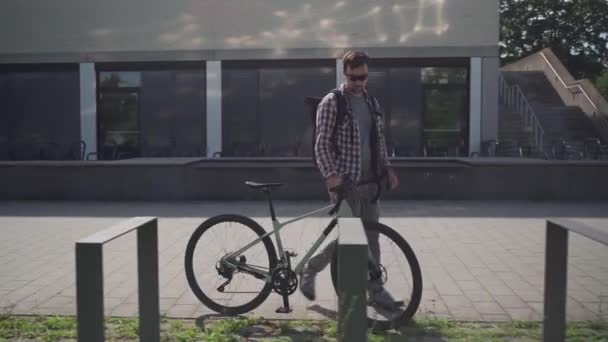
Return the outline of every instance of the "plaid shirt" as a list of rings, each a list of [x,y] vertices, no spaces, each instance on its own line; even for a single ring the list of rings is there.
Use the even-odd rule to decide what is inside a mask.
[[[329,92],[318,105],[316,119],[317,134],[315,144],[316,161],[324,178],[336,175],[342,176],[347,175],[355,182],[361,181],[361,154],[358,123],[354,118],[350,107],[347,103],[347,111],[341,126],[337,128],[335,140],[331,137],[336,123],[337,111],[337,99],[335,94]],[[376,156],[376,172],[379,176],[390,165],[387,153],[384,130],[384,124],[382,114],[378,111],[379,106],[377,101],[364,92],[365,98],[371,110],[376,109],[376,113],[372,116],[375,120],[376,135],[377,139],[376,143],[377,151],[371,153]],[[345,86],[343,83],[339,88],[343,95]],[[372,99],[376,102],[372,104]],[[333,146],[334,141],[337,146]]]

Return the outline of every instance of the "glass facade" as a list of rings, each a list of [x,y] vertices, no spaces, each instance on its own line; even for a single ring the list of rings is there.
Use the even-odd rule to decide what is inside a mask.
[[[304,102],[306,96],[322,96],[335,87],[335,60],[314,60],[312,61],[266,61],[260,62],[228,61],[222,63],[222,140],[223,147],[222,156],[247,157],[300,157],[312,155],[312,121]]]
[[[0,66],[0,160],[55,159],[79,159],[89,152],[97,152],[98,159],[117,159],[137,157],[206,157],[206,73],[204,61],[194,62],[113,63],[97,63],[97,151],[85,151],[80,135],[79,74],[77,64]],[[309,96],[322,97],[336,85],[336,62],[333,58],[320,60],[222,61],[222,157],[310,157],[312,153],[312,119],[303,99]],[[469,59],[422,60],[414,59],[374,59],[370,65],[368,91],[379,99],[384,114],[389,152],[393,157],[434,156],[464,156],[468,155],[469,115]]]
[[[80,137],[80,124],[79,73],[77,64],[31,65],[0,65],[0,160],[62,160],[81,159],[85,152]]]
[[[311,156],[312,123],[303,100],[306,96],[322,96],[335,87],[335,60],[309,62],[297,61],[261,62],[223,62],[222,96],[223,156],[275,157]],[[378,98],[383,109],[387,130],[387,141],[390,154],[397,157],[418,156],[466,156],[468,148],[468,124],[469,112],[468,79],[469,69],[468,60],[447,60],[437,61],[400,59],[380,60],[371,63],[368,87],[369,92]]]
[[[99,159],[111,159],[137,157],[202,157],[206,155],[206,78],[204,62],[190,63],[182,63],[100,64],[97,69],[98,73],[98,155]]]

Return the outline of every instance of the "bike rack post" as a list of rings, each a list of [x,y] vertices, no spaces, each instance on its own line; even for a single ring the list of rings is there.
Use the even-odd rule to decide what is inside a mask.
[[[141,341],[160,342],[160,324],[158,266],[158,233],[156,217],[136,217],[113,226],[76,242],[76,295],[77,317],[77,331],[78,341],[95,342],[102,342],[105,338],[104,330],[103,251],[103,244],[113,240],[133,230],[137,230],[138,293],[139,297],[139,328]]]
[[[568,241],[569,233],[574,232],[608,246],[608,233],[603,229],[585,224],[577,221],[562,219],[552,219],[546,221],[546,241],[545,264],[544,299],[543,341],[548,342],[559,342],[565,340],[566,332],[566,312]]]
[[[358,218],[340,218],[338,226],[339,231],[338,244],[338,323],[337,329],[338,341],[367,341],[367,309],[366,298],[368,271],[368,244],[362,221]]]

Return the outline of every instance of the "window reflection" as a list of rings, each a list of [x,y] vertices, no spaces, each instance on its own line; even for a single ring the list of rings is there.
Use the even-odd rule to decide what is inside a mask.
[[[385,111],[384,118],[387,129],[387,143],[390,154],[397,157],[430,156],[449,156],[466,155],[468,140],[468,66],[423,66],[424,61],[392,60],[377,60],[370,67],[370,79],[368,85],[369,92],[378,98]]]
[[[425,104],[424,145],[424,152],[425,156],[458,156],[466,153],[466,121],[466,91],[455,87],[450,88],[446,87],[433,87],[425,89]]]
[[[101,98],[99,105],[98,121],[99,127],[98,144],[99,148],[98,159],[112,159],[138,156],[140,151],[140,136],[138,98],[138,91],[106,91]]]
[[[99,72],[100,82],[100,86],[106,88],[113,88],[136,87],[141,87],[141,81],[142,73],[137,71],[122,71],[120,72]]]
[[[206,157],[206,76],[204,62],[181,62],[179,63],[152,63],[102,64],[98,67],[99,90],[101,98],[112,99],[118,96],[136,105],[119,106],[121,102],[101,106],[98,116],[99,132],[101,146],[98,146],[101,159],[114,159],[119,157],[121,149],[123,157]],[[109,126],[129,127],[128,130],[117,130],[110,132]]]
[[[467,68],[441,67],[425,67],[420,69],[422,82],[426,84],[467,84]]]

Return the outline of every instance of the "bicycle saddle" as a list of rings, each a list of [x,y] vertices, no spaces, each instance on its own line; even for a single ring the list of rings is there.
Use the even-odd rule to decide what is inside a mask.
[[[248,180],[245,184],[254,189],[262,190],[267,191],[271,190],[271,189],[280,187],[284,185],[283,183],[261,183],[249,181]]]

